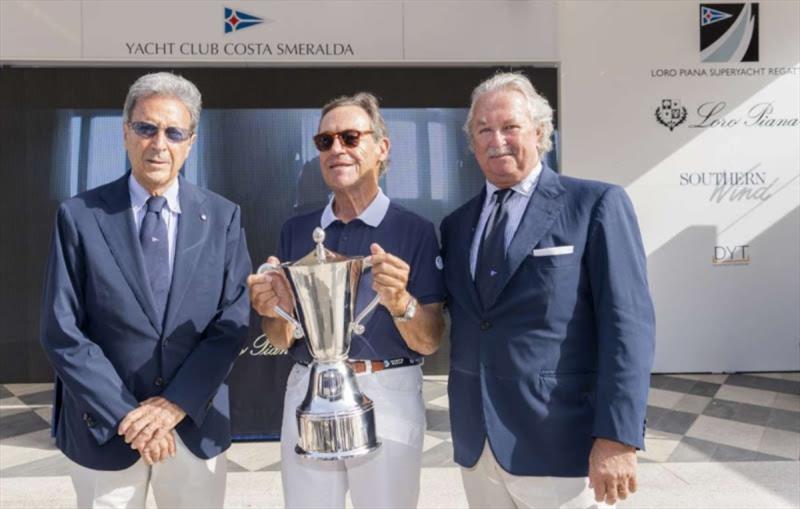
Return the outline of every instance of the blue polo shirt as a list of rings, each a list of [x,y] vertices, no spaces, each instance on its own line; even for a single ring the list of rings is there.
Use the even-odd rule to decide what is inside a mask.
[[[380,190],[378,195],[363,213],[345,225],[333,215],[332,200],[324,209],[291,218],[282,226],[278,256],[283,261],[296,261],[311,252],[315,246],[312,237],[313,229],[320,226],[326,230],[325,248],[346,256],[369,256],[371,243],[377,243],[386,251],[404,260],[411,267],[407,289],[421,304],[444,302],[444,290],[441,271],[437,266],[439,247],[434,228],[431,222],[394,203]],[[383,360],[404,357],[417,360],[422,356],[407,346],[387,309],[379,304],[365,323],[364,335],[353,335],[349,355],[350,359]],[[373,279],[369,270],[359,283],[355,316],[376,296],[371,287]],[[299,340],[290,348],[289,353],[295,361],[309,363],[312,359],[305,340]]]

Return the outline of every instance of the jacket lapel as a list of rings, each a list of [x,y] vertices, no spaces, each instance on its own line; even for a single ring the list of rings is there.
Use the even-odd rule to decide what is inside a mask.
[[[100,196],[106,206],[94,210],[96,220],[110,250],[125,279],[156,332],[160,333],[162,329],[154,304],[146,273],[141,247],[132,215],[130,197],[128,186],[129,172],[123,177],[113,182],[102,190]]]
[[[181,177],[179,195],[181,211],[179,218],[174,260],[172,282],[168,299],[164,327],[167,334],[174,330],[177,315],[202,251],[202,246],[208,233],[209,212],[205,208],[206,197],[193,185]]]
[[[499,289],[496,295],[500,295],[505,287],[533,248],[550,228],[564,204],[563,195],[565,190],[559,180],[559,176],[545,165],[538,183],[510,245],[508,249],[506,266],[501,279]]]
[[[453,269],[456,281],[465,293],[475,312],[479,314],[482,308],[479,296],[472,277],[470,266],[470,252],[476,228],[485,198],[485,185],[481,192],[468,203],[455,223],[456,228],[452,246],[450,246],[450,260],[446,261],[455,265]]]

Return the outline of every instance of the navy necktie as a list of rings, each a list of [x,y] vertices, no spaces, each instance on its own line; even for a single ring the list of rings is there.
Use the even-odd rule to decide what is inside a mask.
[[[499,283],[499,276],[505,267],[506,251],[506,237],[505,232],[508,221],[508,212],[506,204],[508,198],[513,192],[511,188],[496,190],[494,194],[495,198],[495,203],[486,225],[478,251],[475,274],[475,284],[483,306],[488,307],[494,302]]]
[[[161,218],[160,214],[166,203],[166,198],[159,196],[152,196],[147,201],[147,208],[140,231],[140,239],[148,278],[154,299],[155,308],[159,315],[163,319],[170,286],[168,236],[166,224]]]

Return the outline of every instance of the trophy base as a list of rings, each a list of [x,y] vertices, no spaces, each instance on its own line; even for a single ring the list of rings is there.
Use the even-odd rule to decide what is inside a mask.
[[[301,456],[321,460],[338,460],[358,457],[371,453],[380,447],[375,431],[374,412],[372,402],[368,400],[368,406],[346,414],[339,413],[332,415],[309,414],[301,411],[297,412],[299,436],[299,442],[295,448],[295,452]]]
[[[295,446],[295,452],[300,456],[316,460],[331,461],[354,458],[366,455],[378,449],[381,445],[379,442],[374,445],[348,451],[334,452],[327,452],[305,451],[298,445]]]

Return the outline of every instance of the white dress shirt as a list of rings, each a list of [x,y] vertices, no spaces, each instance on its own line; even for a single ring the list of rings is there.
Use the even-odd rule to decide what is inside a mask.
[[[172,185],[167,189],[163,195],[167,201],[165,206],[162,210],[160,216],[167,226],[168,240],[169,270],[169,275],[171,280],[173,270],[177,230],[179,214],[181,213],[179,201],[179,179],[175,179]],[[150,195],[138,182],[132,174],[129,177],[129,191],[133,217],[136,228],[137,236],[139,235],[146,210],[146,203]]]
[[[507,251],[535,189],[542,171],[542,165],[540,161],[535,168],[520,182],[511,188],[514,192],[507,198],[505,206],[508,213],[508,220],[505,233],[505,250]],[[470,264],[471,274],[474,281],[479,245],[489,217],[495,204],[494,192],[499,188],[486,180],[486,195],[470,249]]]

